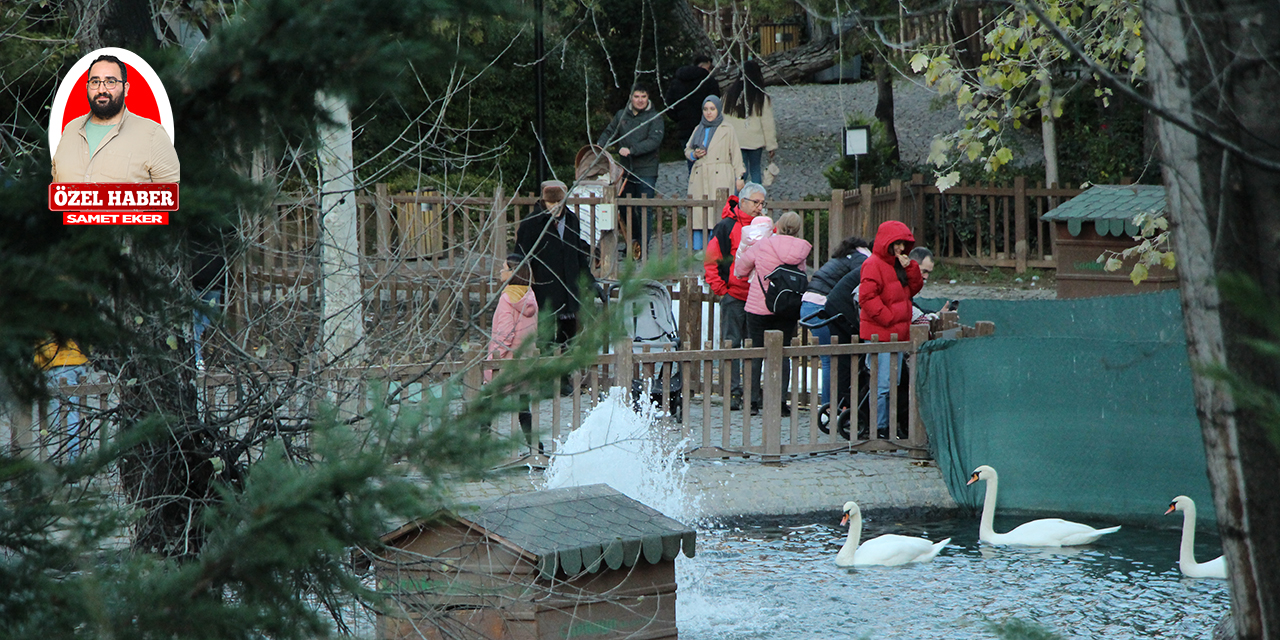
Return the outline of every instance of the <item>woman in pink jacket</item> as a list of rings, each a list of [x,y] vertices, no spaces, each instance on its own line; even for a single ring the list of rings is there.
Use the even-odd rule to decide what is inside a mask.
[[[506,259],[506,263],[500,273],[500,279],[508,283],[498,298],[492,322],[491,340],[488,347],[488,360],[511,358],[514,352],[527,340],[537,339],[538,306],[535,295],[530,286],[530,267],[521,254],[509,254]],[[532,449],[532,413],[526,409],[518,413],[518,418],[527,442]],[[485,370],[484,377],[486,383],[492,379],[493,370]],[[528,396],[521,396],[522,403],[529,404]],[[543,448],[539,442],[539,452]]]
[[[784,265],[797,265],[802,272],[813,245],[800,237],[803,221],[797,212],[786,212],[777,221],[774,234],[741,251],[734,263],[734,275],[749,281],[749,291],[745,307],[747,314],[747,336],[755,347],[763,346],[765,331],[780,330],[784,335],[784,345],[789,344],[796,334],[798,318],[779,317],[770,312],[765,302],[765,279],[778,267]],[[761,380],[761,360],[753,360],[752,365],[752,405],[753,413],[758,410],[762,399]],[[789,360],[784,359],[782,385],[782,413],[784,417],[790,414],[786,401],[789,389]]]

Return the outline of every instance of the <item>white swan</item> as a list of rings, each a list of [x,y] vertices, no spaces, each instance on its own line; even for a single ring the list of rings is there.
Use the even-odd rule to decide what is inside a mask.
[[[1183,522],[1178,566],[1183,575],[1194,578],[1227,578],[1227,568],[1223,555],[1204,563],[1196,563],[1194,556],[1194,547],[1196,520],[1196,509],[1194,501],[1190,497],[1180,495],[1173,499],[1165,513],[1166,515],[1176,510],[1183,512]]]
[[[1117,526],[1099,530],[1086,525],[1057,518],[1041,519],[1025,523],[1005,534],[995,533],[993,523],[998,487],[998,475],[991,466],[981,465],[974,470],[967,484],[971,484],[984,479],[987,483],[980,525],[980,540],[989,544],[1052,547],[1072,546],[1092,543],[1103,535],[1118,531],[1121,527]]]
[[[891,566],[917,562],[929,562],[951,541],[950,537],[934,544],[926,539],[889,534],[883,535],[859,544],[862,526],[862,517],[858,505],[850,500],[843,506],[844,514],[840,525],[849,524],[849,533],[846,541],[836,558],[836,564],[841,567],[874,565]]]

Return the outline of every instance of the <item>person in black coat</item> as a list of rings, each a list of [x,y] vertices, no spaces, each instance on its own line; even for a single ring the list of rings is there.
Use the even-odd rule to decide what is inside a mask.
[[[845,275],[861,266],[862,262],[870,255],[870,244],[865,240],[856,236],[851,236],[841,242],[831,253],[831,258],[815,272],[802,299],[801,317],[806,318],[821,310],[825,310],[831,292]],[[821,402],[826,405],[830,400],[831,356],[821,356],[822,377]],[[809,330],[822,345],[830,344],[833,333],[829,324]],[[848,336],[841,335],[841,343],[846,345],[849,341]],[[827,317],[824,313],[818,317]]]
[[[720,84],[711,76],[712,60],[706,55],[697,55],[692,64],[679,68],[676,72],[665,97],[675,123],[674,134],[682,147],[687,141],[702,118],[702,106],[708,96],[721,96]]]
[[[557,321],[555,344],[566,345],[578,331],[577,315],[582,302],[579,298],[579,283],[584,279],[587,292],[595,289],[595,280],[591,270],[590,247],[580,235],[580,222],[576,214],[564,203],[568,190],[562,181],[553,180],[542,183],[542,198],[535,206],[532,215],[521,222],[517,231],[517,252],[529,257],[533,277],[531,285],[541,311],[554,313]]]

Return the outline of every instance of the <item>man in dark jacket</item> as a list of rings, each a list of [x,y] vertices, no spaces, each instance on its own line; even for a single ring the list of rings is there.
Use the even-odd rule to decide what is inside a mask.
[[[580,281],[585,280],[589,291],[594,288],[595,280],[590,269],[590,247],[580,236],[580,223],[576,214],[563,203],[568,191],[563,182],[553,180],[542,183],[542,198],[535,206],[532,214],[520,223],[516,234],[518,252],[529,257],[533,276],[531,284],[540,310],[554,313],[557,322],[555,344],[566,345],[578,331],[577,315],[581,304],[578,295]]]
[[[720,341],[728,340],[735,349],[741,347],[746,334],[746,312],[745,307],[749,289],[749,282],[732,274],[732,264],[739,246],[743,227],[749,225],[756,215],[764,215],[763,208],[767,195],[765,188],[757,183],[746,183],[738,196],[730,196],[723,210],[722,219],[713,230],[707,242],[704,265],[705,278],[713,292],[721,296]],[[740,409],[742,404],[741,360],[734,360],[732,369],[730,410]]]
[[[721,89],[717,81],[711,77],[712,60],[704,55],[697,55],[692,64],[678,69],[668,89],[666,100],[676,125],[674,131],[681,146],[686,143],[702,117],[702,105],[708,95],[721,96]]]
[[[595,144],[605,148],[616,147],[620,165],[627,171],[627,181],[621,196],[631,198],[654,197],[659,171],[659,148],[664,136],[664,120],[652,106],[646,86],[637,83],[632,89],[629,104],[617,112],[610,124],[604,130]],[[648,229],[653,233],[653,222],[647,207],[630,207],[629,224],[633,258],[639,259],[640,243],[645,241],[643,220],[648,218]]]

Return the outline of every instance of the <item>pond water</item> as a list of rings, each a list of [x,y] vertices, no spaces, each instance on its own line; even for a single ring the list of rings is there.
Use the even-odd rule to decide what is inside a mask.
[[[928,522],[865,522],[864,539],[891,532],[953,541],[933,562],[899,567],[840,568],[833,561],[848,531],[836,526],[840,513],[833,508],[830,522],[775,521],[751,527],[699,530],[697,557],[678,562],[678,624],[682,640],[771,638],[994,638],[988,625],[1014,618],[1032,622],[1068,638],[1207,638],[1230,604],[1225,580],[1183,579],[1176,567],[1179,530],[1127,527],[1092,546],[1057,549],[994,547],[977,543],[977,517]],[[1201,532],[1206,544],[1197,544],[1197,558],[1205,561],[1220,553],[1216,539]],[[996,518],[996,530],[1005,531],[1025,520]]]
[[[1064,637],[1088,639],[1171,638],[1206,638],[1230,605],[1225,580],[1183,579],[1176,566],[1181,516],[1168,516],[1170,529],[1126,526],[1091,546],[1054,549],[999,547],[978,544],[978,516],[896,523],[866,513],[863,540],[886,533],[953,540],[930,564],[852,569],[835,567],[834,559],[847,534],[835,504],[828,517],[754,519],[730,528],[707,523],[699,527],[696,558],[677,558],[677,622],[682,640],[861,638],[963,639],[997,637],[988,626],[1015,618],[1037,624]],[[544,477],[547,488],[602,482],[682,522],[698,522],[699,504],[682,491],[686,466],[678,452],[655,433],[652,415],[636,415],[615,389],[561,445]],[[1221,553],[1217,538],[1201,528],[1196,553],[1203,562]],[[1027,519],[996,517],[996,531],[1007,531]],[[1104,526],[1110,523],[1081,518],[1091,525]]]

